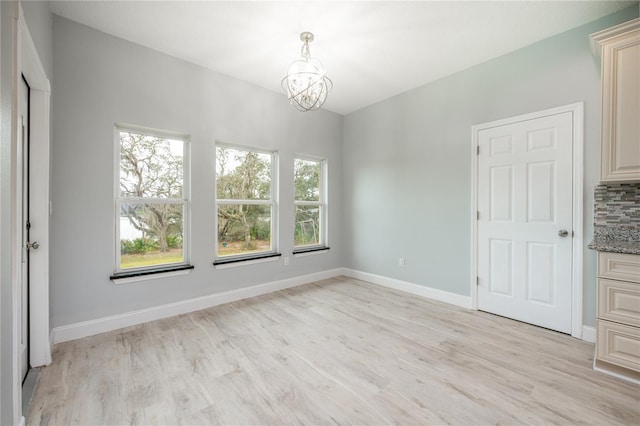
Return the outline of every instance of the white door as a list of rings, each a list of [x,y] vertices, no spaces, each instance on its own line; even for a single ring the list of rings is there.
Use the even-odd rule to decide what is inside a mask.
[[[478,134],[478,233],[477,248],[478,276],[477,303],[478,309],[566,333],[572,332],[572,224],[573,124],[571,111],[480,130]]]
[[[29,252],[31,245],[29,241],[29,232],[30,228],[29,215],[29,88],[26,82],[22,78],[19,90],[19,97],[20,119],[21,128],[18,132],[18,143],[21,149],[22,205],[22,250],[21,263],[22,267],[21,274],[21,313],[20,318],[21,340],[21,369],[22,379],[24,379],[29,369],[29,256]]]

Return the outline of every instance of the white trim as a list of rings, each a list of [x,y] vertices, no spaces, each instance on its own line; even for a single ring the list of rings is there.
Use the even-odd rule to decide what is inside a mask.
[[[22,411],[20,354],[21,290],[21,263],[22,240],[21,236],[22,218],[19,214],[22,207],[17,205],[21,197],[18,191],[22,191],[22,177],[18,175],[21,149],[18,145],[18,131],[19,103],[18,88],[24,75],[31,89],[31,168],[34,172],[31,181],[31,194],[34,202],[31,208],[32,222],[38,222],[38,228],[32,231],[41,246],[33,257],[30,267],[32,278],[30,285],[29,303],[31,307],[29,319],[30,337],[29,359],[31,366],[47,365],[51,362],[49,334],[49,239],[50,219],[49,186],[50,86],[29,31],[20,2],[15,2],[12,15],[13,31],[12,57],[11,160],[11,201],[12,293],[12,374],[10,379],[12,383],[12,418],[14,422],[23,422]]]
[[[128,126],[116,123],[114,127],[114,143],[115,147],[114,168],[114,252],[114,273],[154,270],[155,267],[172,265],[167,263],[156,265],[122,269],[121,264],[121,234],[120,230],[121,210],[122,205],[131,204],[179,204],[183,206],[182,230],[183,241],[182,248],[182,265],[190,265],[191,257],[191,229],[190,225],[191,219],[191,151],[190,136],[186,134],[155,129],[149,129],[139,126]],[[121,170],[120,166],[122,141],[121,133],[134,134],[144,136],[149,136],[170,141],[182,142],[182,173],[183,177],[182,198],[138,197],[122,196],[120,191],[121,177]],[[137,280],[125,279],[114,280],[117,284],[121,283],[142,280],[138,278]]]
[[[321,280],[343,275],[343,270],[339,268],[257,285],[163,305],[73,324],[53,328],[53,342],[58,343],[73,340],[138,324],[204,309],[222,304],[262,295],[294,287]]]
[[[584,173],[583,147],[584,143],[584,102],[579,102],[566,107],[572,111],[573,125],[573,210],[572,269],[572,330],[571,335],[576,338],[582,338],[583,328],[583,250],[584,230],[583,221],[584,201],[583,197]]]
[[[477,152],[479,131],[491,128],[568,112],[572,112],[573,122],[572,132],[573,136],[573,189],[572,193],[573,213],[572,264],[572,295],[571,306],[572,310],[571,321],[571,335],[576,338],[581,338],[583,331],[582,321],[583,313],[582,307],[583,289],[582,275],[583,259],[583,175],[584,171],[583,154],[584,102],[580,102],[558,107],[472,126],[472,170],[471,174],[472,184],[471,207],[471,227],[472,231],[471,246],[471,272],[470,281],[472,309],[477,309],[477,288],[476,281],[478,273],[477,256],[478,258],[477,221],[478,201],[477,196],[478,186],[478,159]]]
[[[20,71],[17,77],[24,73],[30,87],[30,220],[38,225],[30,231],[32,241],[37,241],[41,247],[30,254],[30,351],[29,358],[31,367],[47,365],[51,362],[51,355],[49,337],[49,274],[50,248],[50,89],[50,83],[46,76],[27,26],[20,6],[18,23],[20,27],[20,59],[19,63]]]
[[[38,224],[30,230],[31,241],[37,241],[40,245],[39,249],[30,253],[30,362],[32,367],[47,365],[51,362],[51,353],[49,349],[49,273],[50,251],[50,202],[49,167],[50,163],[49,128],[49,117],[50,93],[31,88],[31,118],[30,191],[30,212],[31,222]]]
[[[365,281],[393,289],[420,296],[435,300],[468,309],[471,309],[471,297],[465,296],[426,286],[374,274],[369,273],[346,268],[344,272],[345,276]]]
[[[22,210],[21,189],[23,184],[21,166],[22,146],[18,143],[19,115],[19,96],[20,56],[22,27],[18,20],[21,13],[21,6],[16,2],[14,13],[13,33],[14,41],[12,48],[12,85],[11,138],[11,250],[12,320],[11,328],[12,338],[12,373],[10,379],[12,383],[12,392],[13,410],[11,418],[14,423],[21,418],[21,406],[22,402],[21,393],[21,325],[22,317],[21,288],[22,284],[21,265],[22,240],[21,236]]]
[[[296,200],[294,193],[294,211],[297,206],[317,206],[319,210],[319,219],[318,242],[315,246],[328,246],[328,198],[327,194],[328,186],[328,163],[325,158],[313,157],[302,154],[296,154],[293,161],[294,167],[294,189],[295,187],[295,164],[297,160],[316,163],[319,165],[319,172],[318,187],[319,197],[318,201],[308,201]],[[308,246],[295,246],[295,234],[294,236],[293,249],[301,249]],[[295,220],[295,212],[294,214],[294,235],[296,225]]]
[[[237,145],[216,141],[214,148],[215,155],[214,160],[214,169],[217,169],[218,163],[218,148],[241,151],[248,153],[256,153],[269,156],[271,160],[270,195],[270,199],[266,200],[246,199],[217,199],[217,187],[218,183],[217,174],[214,180],[215,208],[215,228],[218,229],[218,211],[219,205],[260,205],[271,206],[271,222],[270,235],[271,243],[270,252],[279,253],[280,244],[279,235],[279,200],[280,165],[279,152],[276,150],[269,151],[262,148],[255,148],[243,145]],[[215,253],[214,262],[220,260],[241,258],[247,255],[247,253],[243,253],[235,255],[230,255],[220,256],[218,250],[220,241],[217,231],[215,234]]]
[[[640,27],[640,18],[637,18],[606,29],[593,33],[589,35],[591,51],[594,56],[600,56],[602,51],[602,42],[605,40],[633,30]]]
[[[596,341],[596,328],[592,326],[583,325],[582,328],[581,339],[584,341],[591,343],[595,343]]]

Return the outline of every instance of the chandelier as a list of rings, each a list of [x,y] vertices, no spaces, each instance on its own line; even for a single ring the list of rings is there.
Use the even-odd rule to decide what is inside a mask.
[[[317,110],[324,104],[328,93],[332,88],[332,81],[326,75],[324,68],[319,60],[310,57],[309,45],[314,39],[314,35],[309,32],[301,33],[300,38],[303,43],[301,50],[301,58],[291,63],[288,69],[287,75],[283,78],[281,84],[286,93],[291,104],[299,110],[303,112]]]

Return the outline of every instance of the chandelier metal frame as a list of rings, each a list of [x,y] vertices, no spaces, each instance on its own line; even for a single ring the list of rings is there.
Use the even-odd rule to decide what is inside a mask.
[[[314,35],[310,32],[302,32],[299,37],[303,43],[301,50],[301,58],[291,63],[288,69],[288,74],[281,80],[281,85],[287,95],[290,102],[295,108],[302,112],[313,111],[318,109],[323,105],[326,100],[328,92],[332,89],[333,85],[331,79],[326,76],[326,72],[322,64],[319,60],[312,58],[310,54],[309,43],[314,41]]]

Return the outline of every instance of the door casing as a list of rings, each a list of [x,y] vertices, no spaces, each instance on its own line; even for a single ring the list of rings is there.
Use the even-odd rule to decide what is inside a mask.
[[[30,208],[32,227],[31,238],[39,242],[41,247],[30,258],[30,273],[31,283],[29,293],[30,306],[29,323],[29,359],[32,366],[48,365],[51,361],[51,351],[49,321],[50,192],[49,185],[50,157],[50,83],[47,77],[28,29],[20,2],[13,3],[12,53],[11,160],[11,196],[12,298],[12,378],[12,417],[15,423],[19,423],[22,413],[20,365],[21,267],[21,258],[22,240],[21,235],[22,217],[17,216],[21,209],[16,204],[21,200],[22,178],[18,173],[17,162],[22,161],[19,157],[18,134],[21,130],[18,88],[23,75],[31,88],[30,95],[31,164]]]
[[[582,271],[583,259],[583,143],[584,102],[571,104],[472,126],[472,142],[471,147],[472,163],[472,198],[471,202],[472,256],[471,275],[470,279],[472,308],[477,310],[478,306],[477,280],[478,274],[478,224],[477,220],[478,204],[478,146],[479,132],[484,129],[501,126],[567,112],[571,112],[573,120],[573,137],[572,141],[573,153],[573,168],[572,172],[573,188],[572,194],[573,216],[572,220],[574,233],[572,252],[572,301],[571,336],[582,339],[583,319],[582,305],[583,291]]]

